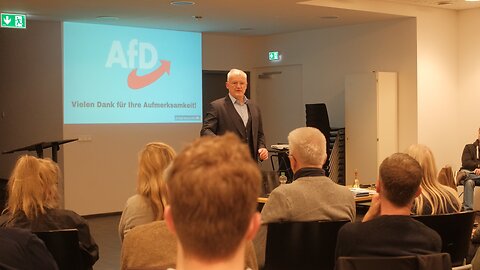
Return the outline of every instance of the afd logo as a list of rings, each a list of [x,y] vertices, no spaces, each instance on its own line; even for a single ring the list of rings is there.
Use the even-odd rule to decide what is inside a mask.
[[[110,68],[114,65],[119,65],[123,68],[127,68],[132,69],[128,76],[127,80],[128,86],[132,89],[139,89],[147,86],[156,81],[166,73],[170,75],[170,61],[164,60],[160,60],[160,67],[145,75],[137,75],[137,70],[140,69],[147,69],[146,70],[154,68],[158,62],[158,53],[154,46],[150,43],[144,42],[140,42],[136,39],[133,39],[129,42],[127,51],[124,50],[120,41],[114,40],[112,43],[106,63],[105,67]]]

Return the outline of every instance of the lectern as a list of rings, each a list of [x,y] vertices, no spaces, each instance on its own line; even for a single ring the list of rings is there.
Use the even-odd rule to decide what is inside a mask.
[[[77,139],[66,139],[64,140],[53,141],[47,142],[41,142],[27,146],[3,152],[2,154],[7,154],[22,151],[36,151],[37,155],[39,158],[43,158],[43,150],[46,149],[51,148],[52,150],[52,160],[56,162],[57,162],[57,153],[60,148],[60,144],[61,145],[79,140]]]

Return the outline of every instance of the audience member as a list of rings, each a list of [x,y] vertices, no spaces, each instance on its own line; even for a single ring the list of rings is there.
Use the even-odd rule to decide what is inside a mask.
[[[37,236],[26,230],[15,228],[0,228],[0,269],[21,269],[28,270],[43,269],[54,270],[58,269],[56,262],[42,241]]]
[[[79,243],[83,253],[83,258],[86,265],[91,266],[99,259],[98,247],[91,235],[87,221],[76,213],[72,211],[58,208],[59,196],[57,188],[60,172],[58,165],[50,159],[41,159],[26,155],[19,158],[14,168],[8,183],[8,199],[6,207],[0,219],[0,226],[5,227],[14,227],[28,229],[32,231],[45,231],[63,229],[77,229],[79,234]]]
[[[256,211],[257,203],[257,198],[260,192],[260,172],[256,163],[251,159],[248,147],[232,134],[214,137],[208,136],[199,138],[178,155],[172,164],[170,175],[167,179],[167,190],[170,204],[165,207],[165,219],[168,229],[177,236],[177,269],[182,270],[223,269],[227,270],[245,269],[245,248],[247,244],[254,236],[260,224],[260,214]]]
[[[254,241],[256,249],[259,265],[263,265],[265,258],[267,223],[285,221],[313,221],[317,220],[321,221],[344,220],[354,221],[355,217],[355,203],[353,194],[347,187],[336,184],[332,180],[325,176],[325,172],[322,168],[327,158],[325,137],[318,129],[310,127],[302,127],[291,131],[288,136],[289,148],[289,156],[291,167],[294,173],[294,179],[293,183],[285,185],[281,185],[273,190],[261,212],[262,224],[261,228]]]
[[[422,169],[416,160],[406,154],[396,153],[387,158],[381,163],[379,171],[379,179],[376,184],[378,193],[372,200],[372,204],[362,222],[348,223],[341,228],[338,234],[336,253],[336,257],[345,256],[355,257],[368,256],[402,256],[422,254],[440,253],[442,244],[440,236],[434,231],[422,223],[413,219],[410,214],[414,199],[421,194]]]
[[[433,155],[430,149],[424,145],[417,144],[415,145],[411,145],[408,149],[408,155],[415,159],[420,165],[423,171],[423,177],[420,185],[421,189],[421,195],[415,198],[412,210],[412,213],[418,215],[433,215],[458,212],[461,210],[461,202],[459,201],[457,191],[449,187],[440,184],[437,179],[437,171]]]
[[[458,184],[464,184],[463,209],[466,211],[473,210],[474,196],[474,189],[476,185],[480,185],[480,155],[479,151],[480,135],[480,127],[478,130],[478,138],[471,144],[465,145],[462,155],[462,166],[457,176]]]
[[[123,241],[124,236],[129,230],[138,225],[145,224],[157,220],[162,220],[165,203],[165,198],[162,197],[162,193],[165,188],[163,173],[165,169],[172,161],[176,155],[174,150],[166,144],[158,142],[153,142],[146,145],[139,155],[139,161],[137,179],[137,194],[129,198],[122,213],[118,228],[120,239]]]

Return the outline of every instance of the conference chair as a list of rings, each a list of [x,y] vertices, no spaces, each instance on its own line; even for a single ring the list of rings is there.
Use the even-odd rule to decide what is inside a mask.
[[[4,210],[7,199],[7,189],[8,179],[6,179],[0,178],[0,213]]]
[[[393,270],[451,270],[450,254],[446,253],[439,253],[437,254],[421,255],[390,257],[339,257],[337,260],[335,270],[386,270],[384,269]]]
[[[462,268],[459,266],[464,266],[466,257],[467,258],[473,226],[475,218],[475,212],[471,211],[464,212],[438,215],[431,215],[411,216],[437,232],[442,237],[442,252],[450,253],[451,263],[453,267],[460,267],[456,269],[471,269],[471,265]]]
[[[333,270],[335,263],[335,250],[338,231],[343,225],[350,221],[312,221],[308,222],[291,222],[269,223],[268,227],[266,243],[265,264],[264,270],[295,270],[299,269],[306,270],[310,269],[323,270]]]
[[[47,248],[50,252],[55,260],[59,269],[60,270],[79,270],[90,269],[90,267],[84,266],[84,261],[82,260],[82,256],[79,244],[78,233],[78,229],[68,229],[64,230],[56,230],[41,232],[34,232],[45,244]]]

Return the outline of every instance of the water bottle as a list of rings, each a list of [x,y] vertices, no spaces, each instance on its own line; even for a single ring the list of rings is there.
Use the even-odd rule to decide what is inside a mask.
[[[355,177],[354,181],[353,188],[360,188],[360,182],[358,178],[358,172],[356,169],[354,172]]]
[[[287,177],[285,176],[285,172],[281,172],[281,175],[279,177],[279,181],[281,185],[284,184],[286,184],[287,180]]]

